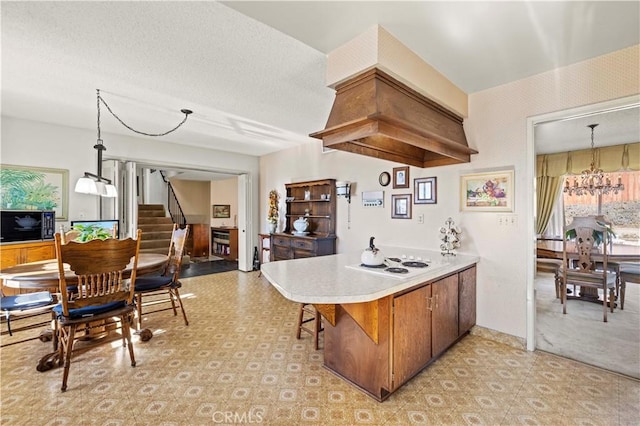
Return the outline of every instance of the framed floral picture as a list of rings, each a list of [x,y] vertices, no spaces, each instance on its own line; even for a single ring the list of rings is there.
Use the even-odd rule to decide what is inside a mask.
[[[68,188],[69,172],[65,169],[43,168],[39,167],[8,165],[2,164],[0,168],[0,208],[8,210],[55,210],[55,218],[59,220],[68,220]]]
[[[411,219],[411,194],[399,194],[397,195],[392,195],[392,213],[391,217],[399,219]]]
[[[512,212],[514,201],[514,170],[499,170],[487,172],[462,175],[460,182],[460,205],[462,211],[473,211],[484,212],[488,211],[505,212]]]

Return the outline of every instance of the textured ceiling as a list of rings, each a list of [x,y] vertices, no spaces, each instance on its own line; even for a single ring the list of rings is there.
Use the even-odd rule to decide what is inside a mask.
[[[95,130],[95,89],[101,89],[104,98],[126,123],[146,132],[160,132],[171,128],[182,119],[181,107],[195,111],[183,128],[163,139],[167,141],[253,155],[262,155],[312,141],[307,135],[324,127],[333,99],[333,91],[324,85],[325,54],[378,23],[464,90],[470,93],[640,43],[640,2],[224,2],[1,2],[2,28],[2,115]],[[573,137],[569,137],[566,129],[553,129],[582,145],[590,139],[584,123],[574,123]],[[103,114],[102,131],[132,135],[111,117]],[[618,130],[629,123],[617,120]],[[601,125],[602,140],[608,126]]]

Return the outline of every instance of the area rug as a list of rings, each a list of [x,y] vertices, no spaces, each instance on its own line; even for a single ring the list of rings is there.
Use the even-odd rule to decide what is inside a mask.
[[[219,273],[238,269],[238,262],[221,259],[221,260],[198,262],[193,262],[188,265],[188,267],[181,270],[180,277],[184,278]]]

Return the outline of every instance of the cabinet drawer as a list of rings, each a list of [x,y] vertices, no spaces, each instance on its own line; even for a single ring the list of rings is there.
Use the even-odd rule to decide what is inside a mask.
[[[293,258],[291,250],[288,248],[283,247],[279,246],[273,246],[272,255],[273,261],[278,260],[284,260],[291,259]]]
[[[313,251],[306,250],[302,249],[295,249],[294,252],[294,256],[292,256],[296,259],[303,258],[315,257],[316,253]]]
[[[292,246],[297,249],[311,250],[312,252],[315,248],[315,246],[314,241],[298,239],[294,239],[292,243]]]
[[[272,236],[272,244],[278,246],[290,247],[291,240],[289,238],[277,236]]]

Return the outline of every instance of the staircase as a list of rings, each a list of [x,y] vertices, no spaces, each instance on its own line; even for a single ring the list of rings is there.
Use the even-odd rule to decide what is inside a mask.
[[[167,254],[169,249],[172,234],[173,222],[171,218],[166,215],[164,206],[160,204],[152,204],[146,205],[142,204],[138,206],[138,228],[142,230],[142,239],[140,243],[140,253],[152,253]]]

